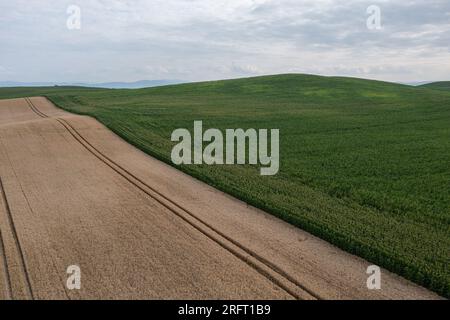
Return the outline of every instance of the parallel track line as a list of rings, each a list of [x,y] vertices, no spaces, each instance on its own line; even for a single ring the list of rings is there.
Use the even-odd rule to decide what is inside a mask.
[[[11,279],[10,277],[8,263],[6,255],[6,251],[4,243],[3,236],[1,230],[0,231],[0,253],[2,257],[2,261],[4,272],[4,279],[6,286],[5,290],[6,295],[6,299],[10,300],[13,299],[12,288],[11,283]]]
[[[263,269],[256,263],[250,260],[245,254],[248,255],[273,272],[280,276],[312,297],[316,299],[321,300],[320,296],[304,286],[282,269],[266,259],[260,256],[255,252],[247,248],[235,240],[226,235],[209,224],[189,210],[180,205],[151,186],[118,164],[95,147],[86,139],[67,121],[61,118],[53,118],[58,122],[88,151],[110,168],[120,175],[133,185],[165,207],[184,221],[228,251],[246,263],[284,290],[297,299],[302,298],[285,285],[279,280],[273,277],[270,273]],[[219,236],[219,240],[210,234],[178,212],[179,209],[208,229]],[[36,106],[27,97],[27,101],[31,109],[39,116],[43,118],[49,118],[46,114],[38,110]],[[224,239],[245,253],[244,255],[224,242],[220,237]],[[146,188],[157,195],[151,194]],[[169,205],[163,201],[170,203]],[[175,206],[176,209],[170,206]],[[159,199],[160,196],[163,200]]]
[[[4,187],[4,185],[1,176],[0,178],[0,188],[7,215],[7,218],[11,231],[17,251],[19,254],[20,267],[24,275],[25,279],[26,290],[31,299],[34,300],[34,296],[29,275],[26,265],[25,258],[22,248],[14,221]]]

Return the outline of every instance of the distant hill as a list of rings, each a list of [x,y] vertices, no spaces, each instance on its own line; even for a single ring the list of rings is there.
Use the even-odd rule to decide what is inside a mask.
[[[422,85],[419,87],[432,89],[439,90],[450,91],[450,81],[443,81],[439,82],[435,82],[423,85]]]
[[[126,140],[145,152],[171,164],[172,132],[179,128],[192,128],[195,120],[204,120],[204,128],[216,128],[222,131],[235,128],[280,129],[280,171],[276,177],[260,177],[258,168],[251,166],[204,166],[186,165],[178,168],[212,185],[346,250],[429,288],[450,298],[450,276],[449,259],[450,191],[448,187],[450,174],[450,135],[448,123],[450,116],[450,91],[425,89],[421,87],[353,78],[289,74],[231,80],[191,83],[134,90],[115,90],[113,95],[109,89],[64,87],[36,88],[0,88],[0,98],[45,95],[58,106],[72,112],[93,116]],[[306,239],[297,245],[307,245],[311,239]]]
[[[407,85],[414,86],[419,86],[431,83],[431,81],[415,81],[411,82],[399,82],[397,83]]]
[[[86,86],[99,88],[122,89],[135,89],[160,86],[176,84],[182,83],[184,81],[176,80],[140,80],[142,81],[130,82],[112,82],[93,84],[74,84],[77,85]]]
[[[117,82],[95,83],[71,82],[22,82],[6,81],[0,82],[0,87],[40,87],[63,86],[70,86],[89,87],[98,88],[121,89],[136,89],[150,87],[154,87],[166,85],[177,84],[181,83],[184,81],[176,80],[140,80],[142,81],[130,82]]]

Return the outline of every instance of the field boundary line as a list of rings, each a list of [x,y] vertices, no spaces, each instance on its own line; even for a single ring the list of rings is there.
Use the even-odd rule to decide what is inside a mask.
[[[185,208],[163,194],[126,169],[119,165],[101,152],[90,143],[72,126],[64,119],[58,119],[63,121],[73,129],[88,145],[120,170],[124,171],[128,175],[163,199],[180,210],[186,212],[191,217],[199,222],[218,235],[231,243],[235,246],[244,251],[244,252],[268,267],[313,297],[317,299],[323,299],[311,290],[306,288],[295,279],[293,278],[279,267],[266,259],[260,256],[252,250],[247,248],[235,240],[223,233],[200,218],[190,210]],[[155,196],[149,195],[153,198],[162,204],[161,201],[157,200]],[[171,207],[167,209],[174,211]],[[113,168],[113,170],[118,171]],[[133,181],[132,183],[136,185]]]
[[[299,295],[284,284],[278,279],[276,279],[277,276],[288,282],[313,298],[321,301],[322,297],[303,285],[276,265],[224,234],[204,221],[189,210],[183,207],[157,190],[146,183],[105,155],[84,138],[69,122],[61,118],[53,118],[57,121],[87,150],[101,161],[136,187],[165,207],[200,232],[240,259],[275,284],[297,299],[302,299]],[[218,235],[219,239],[185,217],[185,216],[178,211],[180,210],[214,233]],[[43,118],[48,118],[48,116],[37,109],[37,107],[28,99],[30,107],[33,111]],[[239,249],[237,250],[219,238],[223,238]],[[239,250],[243,251],[244,253],[237,252]],[[276,273],[274,277],[271,273]],[[256,262],[249,259],[253,258]],[[171,206],[175,206],[176,210]],[[146,189],[152,190],[150,192]]]
[[[114,165],[109,163],[93,151],[81,141],[79,139],[64,123],[61,119],[55,119],[64,126],[75,139],[93,155],[125,179],[130,183],[148,196],[153,199],[187,223],[192,227],[223,248],[250,266],[265,277],[278,286],[297,299],[302,299],[299,295],[293,291],[276,279],[267,271],[263,269],[243,254],[234,249],[222,241],[218,239],[202,228],[188,219],[182,214],[181,214],[166,203],[153,195],[144,188],[140,186],[124,173],[120,172],[120,169],[115,168]]]

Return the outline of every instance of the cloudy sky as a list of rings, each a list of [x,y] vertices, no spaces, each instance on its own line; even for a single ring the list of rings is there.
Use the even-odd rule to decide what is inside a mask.
[[[69,0],[52,1],[48,0],[0,0],[0,81],[82,81],[86,82],[133,81],[144,79],[172,79],[194,81],[282,73],[307,73],[327,75],[339,75],[407,82],[438,80],[450,80],[450,0],[209,0]],[[373,4],[381,9],[381,29],[367,28],[368,8]],[[67,27],[68,18],[74,18],[66,11],[73,4],[81,9],[81,29],[71,29]]]

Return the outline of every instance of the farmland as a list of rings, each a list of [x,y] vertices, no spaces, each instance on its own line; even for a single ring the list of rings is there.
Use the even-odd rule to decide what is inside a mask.
[[[349,78],[332,78],[303,75],[281,75],[245,79],[197,83],[136,90],[112,90],[58,87],[48,88],[0,88],[0,98],[45,95],[58,106],[68,111],[93,116],[133,145],[169,164],[171,151],[174,144],[170,139],[172,131],[178,128],[192,128],[194,120],[202,120],[205,127],[224,130],[229,128],[280,129],[280,171],[274,177],[260,176],[258,166],[179,166],[182,170],[257,207],[261,208],[350,252],[354,253],[448,297],[450,293],[450,164],[450,91]]]
[[[450,81],[444,81],[440,82],[436,82],[420,86],[423,88],[427,88],[431,89],[449,91],[450,93]]]

